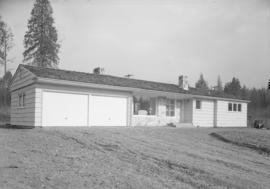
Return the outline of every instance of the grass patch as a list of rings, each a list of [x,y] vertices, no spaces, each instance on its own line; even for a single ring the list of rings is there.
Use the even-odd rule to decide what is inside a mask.
[[[31,129],[0,129],[0,152],[1,156],[0,167],[1,174],[0,181],[1,188],[50,188],[54,185],[54,188],[131,188],[135,189],[146,188],[152,189],[157,188],[234,188],[269,188],[269,179],[270,161],[268,156],[263,156],[250,150],[235,147],[215,140],[209,134],[215,132],[227,132],[232,131],[232,133],[245,131],[247,129],[234,129],[230,128],[222,129],[182,129],[166,127],[124,127],[120,128],[82,127],[46,127]],[[261,139],[261,131],[253,134]],[[223,137],[228,141],[227,137]]]
[[[250,148],[251,149],[264,154],[270,155],[270,131],[268,130],[244,129],[240,130],[230,130],[226,131],[226,130],[210,133],[211,136],[216,138],[224,142],[233,144],[238,146]]]

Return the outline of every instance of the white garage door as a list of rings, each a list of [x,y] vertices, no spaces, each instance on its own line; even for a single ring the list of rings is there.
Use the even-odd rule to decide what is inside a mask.
[[[118,97],[98,96],[92,96],[90,104],[90,110],[91,114],[90,119],[90,124],[93,126],[126,126],[127,124],[127,98],[125,97]]]
[[[43,101],[42,106],[42,125],[45,126],[87,126],[88,110],[88,95],[72,94],[68,93],[48,92],[43,92],[43,98],[42,96]]]

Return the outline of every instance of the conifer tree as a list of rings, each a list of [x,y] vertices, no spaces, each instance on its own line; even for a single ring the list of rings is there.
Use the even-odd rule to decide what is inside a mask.
[[[205,80],[202,73],[201,72],[199,80],[196,82],[195,86],[197,89],[204,90],[208,90],[209,89],[207,81]]]
[[[53,11],[51,6],[49,0],[35,0],[34,7],[31,12],[31,17],[28,21],[28,30],[24,37],[24,44],[25,50],[23,54],[24,58],[24,62],[28,63],[28,64],[37,66],[42,67],[57,67],[59,60],[58,54],[60,46],[58,42],[58,37],[56,28],[54,26]]]
[[[12,60],[8,59],[8,52],[13,46],[13,34],[11,30],[6,23],[2,20],[1,15],[0,18],[0,65],[3,65],[4,67],[4,76],[7,72],[7,63],[11,61]]]

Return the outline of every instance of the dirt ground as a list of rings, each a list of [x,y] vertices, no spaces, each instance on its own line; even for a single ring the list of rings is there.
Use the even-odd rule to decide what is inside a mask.
[[[219,131],[227,131],[231,129],[184,129],[164,127],[160,128],[148,128],[144,127],[126,128],[64,128],[0,129],[0,189],[12,188],[35,189],[41,188],[66,189],[95,188],[199,188],[270,188],[270,156],[266,154],[261,154],[249,148],[239,146],[219,140],[208,134]],[[241,129],[234,129],[241,133]],[[266,132],[270,135],[270,131],[260,131]],[[252,133],[254,129],[247,131]]]

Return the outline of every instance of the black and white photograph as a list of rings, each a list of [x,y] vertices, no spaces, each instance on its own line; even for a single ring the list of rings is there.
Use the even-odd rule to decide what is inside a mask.
[[[0,189],[179,189],[270,189],[270,0],[0,0]]]

